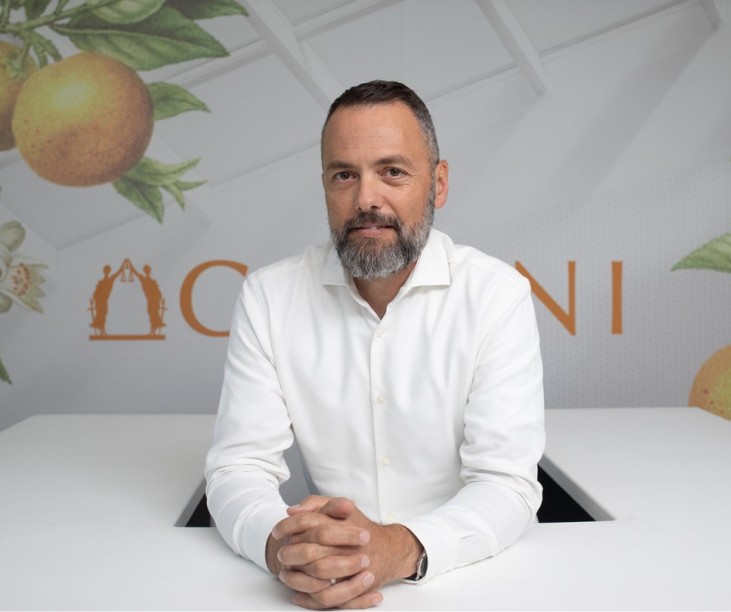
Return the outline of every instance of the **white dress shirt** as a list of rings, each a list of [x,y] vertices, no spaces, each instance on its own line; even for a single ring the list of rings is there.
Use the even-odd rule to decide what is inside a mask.
[[[277,487],[290,476],[282,455],[296,436],[304,462],[319,495],[350,497],[372,521],[403,524],[420,540],[428,555],[428,577],[495,554],[514,542],[534,519],[542,497],[535,469],[544,447],[542,367],[536,321],[528,281],[509,266],[470,247],[454,245],[447,236],[433,229],[415,268],[380,320],[344,271],[331,244],[309,248],[302,254],[253,272],[245,280],[235,311],[214,440],[206,462],[208,504],[217,527],[233,550],[266,568],[265,546],[272,527],[287,514]]]

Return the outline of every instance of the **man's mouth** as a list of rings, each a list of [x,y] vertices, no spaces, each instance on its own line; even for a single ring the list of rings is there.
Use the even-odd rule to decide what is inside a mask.
[[[386,218],[373,218],[376,216],[362,215],[359,218],[357,217],[351,220],[346,226],[346,230],[348,234],[355,232],[361,235],[365,235],[378,236],[389,230],[398,231],[398,220]]]
[[[395,229],[393,225],[385,224],[367,224],[363,225],[358,225],[353,227],[348,231],[361,230],[368,230],[391,229]]]
[[[396,228],[391,225],[370,224],[366,225],[362,225],[351,228],[348,232],[349,236],[355,234],[361,236],[372,238],[376,238],[385,234],[391,230],[396,232]]]

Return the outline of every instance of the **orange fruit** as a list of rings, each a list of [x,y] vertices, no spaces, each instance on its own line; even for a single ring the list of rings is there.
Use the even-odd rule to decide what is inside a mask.
[[[697,406],[731,420],[731,344],[714,353],[703,365],[697,374],[691,388],[689,400],[689,405]]]
[[[39,175],[49,181],[66,186],[92,186],[116,180],[139,161],[149,144],[154,121],[152,101],[145,85],[136,72],[116,60],[97,53],[85,52],[48,65],[33,73],[26,81],[17,98],[12,126],[18,149],[26,163]]]
[[[22,49],[5,41],[0,41],[0,150],[5,151],[14,148],[15,142],[11,127],[11,121],[18,94],[27,76],[36,69],[36,64],[30,56],[26,56],[19,71],[10,66],[9,62],[19,57]]]

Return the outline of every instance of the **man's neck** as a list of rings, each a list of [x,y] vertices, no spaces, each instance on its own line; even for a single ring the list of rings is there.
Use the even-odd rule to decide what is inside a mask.
[[[355,278],[353,279],[357,289],[362,298],[369,304],[378,317],[382,319],[385,314],[389,303],[394,299],[412,271],[416,262],[413,262],[404,269],[386,278],[367,280]]]

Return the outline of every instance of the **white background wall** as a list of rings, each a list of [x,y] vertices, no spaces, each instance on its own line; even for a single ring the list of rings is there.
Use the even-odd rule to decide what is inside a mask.
[[[471,0],[451,2],[396,2],[342,27],[312,35],[308,41],[344,87],[373,78],[395,78],[411,84],[425,97],[435,119],[443,155],[451,164],[451,188],[448,206],[437,214],[436,225],[459,242],[472,244],[511,263],[519,260],[562,307],[568,306],[567,261],[577,261],[577,333],[571,336],[540,302],[536,302],[545,363],[547,407],[685,405],[695,372],[714,351],[731,342],[731,276],[714,271],[669,271],[685,254],[731,229],[731,14],[727,1],[716,2],[723,20],[715,30],[699,2],[681,2],[656,14],[562,48],[551,48],[550,1],[510,3],[518,18],[543,20],[543,27],[525,30],[541,52],[547,92],[539,97],[516,67],[475,78],[466,73],[475,56],[505,53],[504,49],[470,46],[488,26]],[[179,287],[192,267],[211,259],[231,259],[255,268],[327,239],[317,143],[324,112],[275,55],[265,52],[209,79],[222,64],[211,62],[191,74],[171,75],[206,102],[211,110],[156,124],[152,149],[177,160],[204,155],[196,173],[209,183],[191,193],[187,211],[169,205],[162,225],[138,213],[108,186],[74,190],[44,183],[12,152],[0,156],[0,223],[18,218],[29,232],[21,251],[49,264],[42,315],[15,308],[0,317],[0,352],[14,384],[0,384],[0,429],[36,413],[196,413],[216,410],[227,339],[198,335],[181,317]],[[126,257],[139,269],[148,263],[168,303],[164,342],[91,342],[88,303],[105,263],[116,269]],[[232,270],[220,267],[201,276],[193,299],[198,318],[211,328],[226,329],[242,278]],[[146,327],[143,303],[120,287],[111,295],[109,326]],[[611,261],[623,261],[623,334],[611,334]],[[563,0],[554,7],[590,21],[600,2]],[[246,18],[232,17],[216,28],[223,39],[233,27],[248,35]],[[478,28],[473,39],[464,23]],[[424,39],[432,44],[414,51]]]

